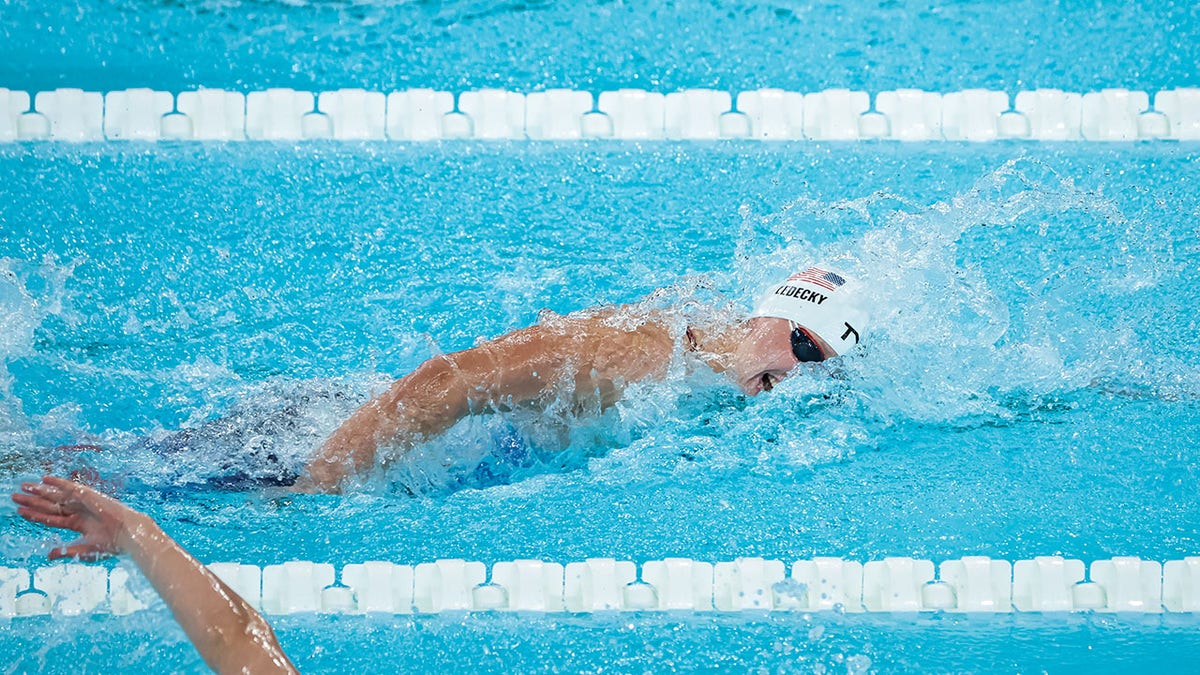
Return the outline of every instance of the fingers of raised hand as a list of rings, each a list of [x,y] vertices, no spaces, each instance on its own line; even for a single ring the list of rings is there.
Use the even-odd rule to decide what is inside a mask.
[[[73,490],[79,486],[79,484],[67,479],[52,475],[45,475],[42,479],[43,484],[52,487],[69,491]]]
[[[52,527],[77,530],[77,511],[69,505],[35,494],[16,493],[11,496],[12,500],[18,505],[17,514],[27,520]],[[22,485],[23,489],[29,485]]]
[[[98,510],[110,505],[116,500],[86,485],[70,480],[54,476],[48,475],[43,477],[43,483],[47,489],[58,490],[63,496],[64,501],[78,505],[84,509]]]
[[[60,487],[43,482],[44,483],[22,483],[21,488],[24,493],[38,497],[47,500],[59,503],[65,503],[68,499],[67,493]]]
[[[55,528],[79,531],[80,529],[74,516],[53,515],[25,508],[19,508],[17,514],[29,521]]]
[[[35,494],[24,494],[18,493],[11,496],[14,502],[25,509],[41,513],[47,515],[68,515],[74,512],[59,501],[51,499]]]

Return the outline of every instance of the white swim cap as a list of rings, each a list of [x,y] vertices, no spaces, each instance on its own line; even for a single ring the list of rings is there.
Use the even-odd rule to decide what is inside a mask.
[[[779,318],[794,322],[822,340],[838,355],[844,354],[857,344],[868,321],[868,315],[862,304],[858,284],[842,273],[818,267],[811,267],[804,271],[793,275],[783,282],[772,287],[760,301],[751,316]]]

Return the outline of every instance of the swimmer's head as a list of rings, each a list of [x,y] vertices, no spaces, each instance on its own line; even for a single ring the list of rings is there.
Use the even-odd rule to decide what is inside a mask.
[[[822,268],[812,267],[771,287],[763,297],[746,323],[747,333],[733,354],[732,364],[733,374],[740,388],[751,395],[768,390],[785,377],[800,363],[821,361],[847,353],[858,343],[868,318],[862,305],[857,285],[847,275]]]
[[[786,320],[793,324],[790,337],[794,354],[800,362],[818,361],[844,354],[857,345],[869,319],[862,303],[859,285],[845,274],[820,267],[810,267],[771,287],[761,299],[753,312],[751,317],[768,317]]]

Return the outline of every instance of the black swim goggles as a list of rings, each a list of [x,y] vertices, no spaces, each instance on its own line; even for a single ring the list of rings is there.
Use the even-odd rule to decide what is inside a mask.
[[[792,352],[797,360],[802,363],[811,362],[819,362],[825,360],[825,356],[820,349],[811,336],[799,326],[793,322],[790,337]]]

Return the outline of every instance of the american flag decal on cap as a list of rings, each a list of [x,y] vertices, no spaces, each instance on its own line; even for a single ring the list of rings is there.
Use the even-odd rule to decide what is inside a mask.
[[[846,280],[838,274],[815,267],[811,267],[804,271],[788,277],[788,281],[801,281],[808,282],[826,289],[832,291],[845,284]]]

